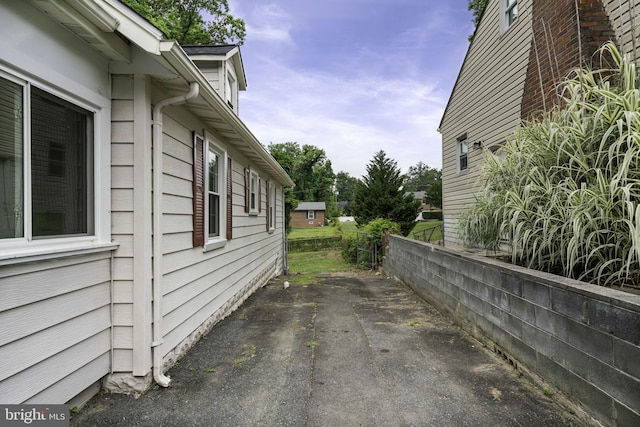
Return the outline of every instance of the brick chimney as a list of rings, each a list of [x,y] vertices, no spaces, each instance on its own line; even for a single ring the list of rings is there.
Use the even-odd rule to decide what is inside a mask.
[[[528,120],[535,118],[537,114],[549,110],[561,101],[558,85],[575,67],[598,67],[599,58],[593,55],[606,41],[615,40],[615,35],[601,0],[532,0],[532,27],[533,33],[523,97],[521,105],[521,119]]]

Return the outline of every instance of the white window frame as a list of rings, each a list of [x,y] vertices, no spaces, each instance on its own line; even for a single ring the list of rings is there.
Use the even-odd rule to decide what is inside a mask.
[[[205,150],[203,150],[205,158],[205,236],[205,251],[216,249],[224,246],[227,242],[226,235],[226,215],[227,211],[226,207],[227,201],[227,170],[228,166],[227,159],[227,151],[225,146],[214,139],[212,136],[205,132]],[[218,157],[218,193],[219,199],[218,236],[211,236],[209,221],[210,208],[209,195],[211,191],[209,180],[209,168],[210,152],[215,153]]]
[[[17,84],[23,86],[23,195],[23,237],[0,239],[0,265],[17,262],[21,260],[27,261],[54,258],[89,251],[112,250],[118,246],[110,241],[110,169],[109,164],[110,142],[110,101],[81,86],[64,92],[43,81],[9,68],[0,66],[0,77]],[[93,114],[92,146],[87,148],[92,152],[92,164],[88,166],[92,176],[88,177],[87,198],[92,201],[87,206],[89,216],[88,232],[78,235],[58,235],[33,239],[32,232],[31,151],[31,87],[36,87],[45,92]]]
[[[260,203],[260,193],[261,193],[259,188],[260,184],[260,177],[256,171],[250,168],[249,193],[249,215],[258,215],[259,211]]]
[[[271,231],[275,230],[276,226],[275,222],[276,202],[276,194],[277,188],[274,183],[270,183],[269,192],[269,230]]]
[[[518,21],[518,0],[501,0],[501,4],[502,24],[503,32],[505,32]]]
[[[458,173],[466,173],[469,168],[469,154],[468,139],[466,134],[458,138],[456,144],[456,157]],[[463,159],[465,164],[463,168]]]
[[[225,100],[230,108],[237,113],[237,79],[235,74],[233,71],[233,66],[228,62],[226,66],[227,71],[225,77]]]
[[[310,220],[315,220],[316,218],[315,211],[313,210],[308,210],[307,213],[307,219]]]

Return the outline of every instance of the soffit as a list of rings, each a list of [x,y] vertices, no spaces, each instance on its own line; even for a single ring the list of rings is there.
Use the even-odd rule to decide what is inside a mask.
[[[32,5],[47,15],[54,21],[65,27],[86,42],[93,48],[101,53],[106,57],[112,60],[130,62],[130,52],[129,45],[115,32],[119,24],[117,20],[92,3],[76,0],[29,0]]]

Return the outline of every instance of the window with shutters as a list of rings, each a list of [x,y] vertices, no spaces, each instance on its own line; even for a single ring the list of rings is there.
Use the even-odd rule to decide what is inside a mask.
[[[268,185],[268,193],[267,197],[268,203],[268,227],[271,232],[276,228],[276,187],[273,183],[269,182]]]
[[[209,138],[206,139],[194,133],[194,246],[204,246],[205,250],[210,250],[222,247],[231,236],[231,221],[226,220],[230,213],[228,208],[229,200],[229,194],[232,190],[229,180],[231,178],[227,168],[232,164],[227,156],[225,147]]]
[[[253,215],[257,215],[261,210],[260,201],[261,196],[260,187],[260,180],[259,176],[256,171],[252,170],[250,172],[249,197],[249,213]]]
[[[95,235],[94,190],[94,146],[96,135],[93,124],[100,112],[92,111],[78,99],[63,97],[33,85],[29,82],[0,71],[0,246],[6,244],[15,248],[19,241],[28,242],[56,238],[84,238]]]
[[[206,176],[207,174],[206,190],[207,194],[206,213],[206,224],[207,248],[210,249],[220,246],[220,244],[226,242],[226,233],[223,231],[227,223],[226,221],[227,209],[226,210],[227,198],[225,192],[227,189],[227,184],[226,161],[227,157],[226,152],[222,146],[207,139],[207,145],[208,149],[206,157],[207,165]]]

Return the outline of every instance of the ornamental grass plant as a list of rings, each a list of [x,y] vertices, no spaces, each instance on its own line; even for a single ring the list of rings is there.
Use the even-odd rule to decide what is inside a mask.
[[[483,193],[472,208],[463,213],[459,222],[458,235],[467,245],[493,250],[507,247],[515,264],[605,286],[640,286],[640,86],[634,62],[621,55],[613,42],[600,48],[600,58],[606,58],[610,66],[594,70],[577,69],[563,83],[563,101],[560,106],[531,122],[525,123],[503,147],[499,156],[489,153],[482,173]]]

